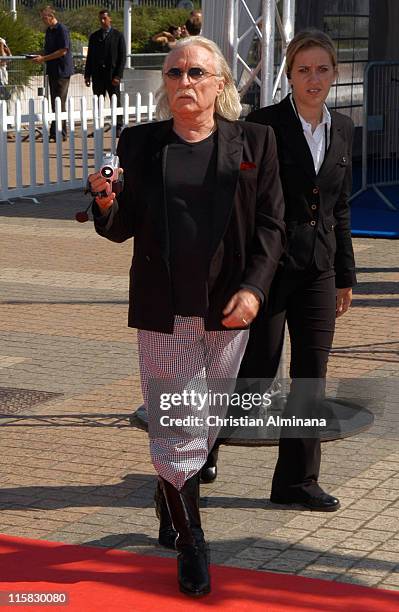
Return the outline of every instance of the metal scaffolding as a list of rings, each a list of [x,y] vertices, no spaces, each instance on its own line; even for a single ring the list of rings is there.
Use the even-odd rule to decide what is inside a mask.
[[[231,68],[242,98],[254,82],[260,87],[260,102],[263,107],[274,102],[279,91],[282,98],[287,92],[288,86],[284,71],[286,48],[294,33],[295,9],[295,0],[202,0],[203,20],[202,34],[216,42],[222,50]],[[132,0],[124,0],[124,32],[127,46],[130,50],[131,36]],[[130,67],[130,59],[125,66]],[[256,54],[260,57],[254,61]],[[275,59],[277,56],[277,72]]]
[[[259,86],[261,107],[271,103],[276,99],[278,91],[283,96],[287,93],[288,85],[284,70],[286,48],[294,33],[295,7],[295,0],[226,0],[202,0],[203,16],[203,35],[213,40],[219,45],[228,61],[239,89],[242,98],[254,82]],[[257,50],[260,57],[254,62]],[[277,55],[277,71],[275,59]]]

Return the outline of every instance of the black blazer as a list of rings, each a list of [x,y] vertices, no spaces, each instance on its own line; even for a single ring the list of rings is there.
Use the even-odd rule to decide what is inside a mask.
[[[233,294],[243,285],[249,285],[267,295],[284,246],[284,210],[283,197],[279,176],[275,139],[272,129],[241,122],[230,122],[217,117],[218,133],[217,172],[217,185],[213,198],[213,214],[209,221],[210,242],[209,271],[207,284],[209,305],[204,325],[207,330],[226,330],[221,323],[222,311]],[[108,217],[100,217],[97,206],[92,206],[97,233],[115,242],[122,242],[134,236],[134,252],[130,273],[129,326],[173,334],[174,308],[169,263],[169,240],[167,210],[165,198],[165,173],[167,144],[170,140],[172,125],[170,121],[139,125],[124,130],[119,141],[118,152],[125,182],[123,191],[114,203]]]
[[[104,42],[101,28],[90,35],[87,55],[85,67],[85,79],[91,79],[95,81],[111,80],[116,77],[122,80],[126,59],[126,47],[123,34],[112,27]],[[100,60],[105,57],[105,68],[102,68]]]
[[[286,209],[285,219],[287,228],[287,248],[282,261],[285,271],[305,270],[312,264],[321,272],[334,267],[336,274],[336,286],[342,288],[356,285],[355,265],[351,238],[349,198],[352,186],[352,169],[351,164],[353,129],[351,118],[330,110],[332,118],[329,149],[318,174],[315,173],[313,159],[304,135],[302,125],[293,108],[288,95],[282,102],[254,111],[247,117],[248,121],[272,126],[276,136],[281,177]]]

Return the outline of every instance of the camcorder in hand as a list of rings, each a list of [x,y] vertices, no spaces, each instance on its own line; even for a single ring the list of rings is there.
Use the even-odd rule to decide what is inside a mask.
[[[104,155],[99,171],[102,176],[110,183],[112,184],[112,191],[117,194],[121,193],[123,186],[123,173],[119,171],[119,157],[110,152]],[[89,193],[94,197],[98,196],[103,197],[107,195],[106,191],[98,192],[93,192],[88,180],[85,193]]]
[[[110,153],[105,155],[104,155],[101,166],[99,171],[104,178],[111,182],[117,182],[119,179],[119,157]]]
[[[123,173],[119,171],[119,157],[110,152],[104,155],[99,171],[104,178],[112,185],[112,191],[118,195],[123,190]],[[92,204],[91,202],[85,211],[78,212],[75,216],[76,220],[80,222],[84,222],[88,220],[88,215],[87,213]],[[106,191],[98,192],[93,192],[89,180],[87,183],[85,193],[89,193],[94,197],[98,196],[102,197],[107,195]]]

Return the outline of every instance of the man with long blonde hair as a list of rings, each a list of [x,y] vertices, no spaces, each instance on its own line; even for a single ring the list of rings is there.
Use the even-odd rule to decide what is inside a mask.
[[[202,36],[178,41],[165,60],[162,85],[157,96],[158,117],[164,121],[124,129],[117,149],[125,177],[123,192],[117,197],[99,172],[89,177],[92,191],[98,194],[93,209],[97,233],[117,243],[134,236],[134,254],[131,271],[129,326],[137,328],[142,390],[148,415],[151,458],[159,477],[162,521],[172,520],[170,537],[178,552],[178,578],[180,590],[188,595],[199,596],[210,592],[207,552],[199,513],[199,473],[218,435],[219,427],[211,425],[210,417],[224,417],[228,406],[214,406],[208,401],[199,408],[196,398],[214,382],[219,389],[234,391],[234,382],[248,338],[248,329],[268,291],[284,244],[283,200],[278,171],[275,141],[271,130],[237,121],[241,108],[230,70],[218,47]],[[170,393],[153,393],[166,386]],[[176,398],[184,400],[177,407]]]

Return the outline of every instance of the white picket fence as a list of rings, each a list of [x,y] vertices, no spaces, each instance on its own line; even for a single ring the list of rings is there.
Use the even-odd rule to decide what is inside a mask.
[[[105,106],[104,97],[93,96],[92,110],[87,108],[87,98],[81,97],[79,109],[74,109],[74,98],[68,98],[67,112],[61,112],[61,101],[57,97],[54,113],[49,112],[48,100],[44,98],[41,104],[41,112],[36,112],[34,99],[29,100],[29,114],[21,114],[21,101],[17,100],[7,107],[7,102],[0,100],[0,202],[9,202],[14,198],[32,197],[38,194],[48,193],[77,188],[84,188],[89,172],[100,166],[104,151],[116,151],[116,132],[117,116],[122,114],[124,126],[153,120],[155,108],[153,93],[148,94],[147,103],[143,105],[141,93],[136,93],[135,106],[130,106],[128,93],[122,96],[123,106],[117,107],[116,96],[113,96],[109,107]],[[56,145],[49,144],[49,126],[54,119],[56,123]],[[62,142],[62,120],[67,120],[68,136],[66,142]],[[110,124],[110,136],[105,137],[105,123]]]

